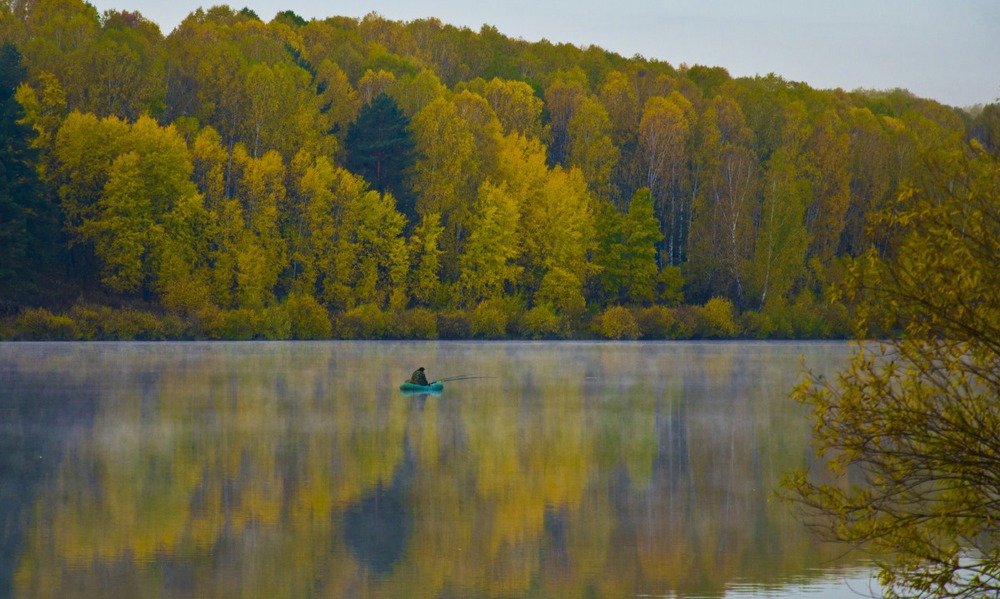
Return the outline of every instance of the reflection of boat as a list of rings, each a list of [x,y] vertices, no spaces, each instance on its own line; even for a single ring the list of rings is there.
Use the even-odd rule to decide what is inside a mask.
[[[421,385],[405,382],[400,385],[400,390],[406,394],[423,393],[440,393],[443,389],[443,383],[439,381],[436,381],[427,385]]]

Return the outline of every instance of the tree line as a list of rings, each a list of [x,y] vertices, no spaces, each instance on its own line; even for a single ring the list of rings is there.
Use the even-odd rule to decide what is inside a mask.
[[[137,12],[98,11],[79,0],[0,3],[3,163],[0,191],[0,283],[7,337],[545,337],[819,337],[849,335],[850,304],[828,300],[855,256],[892,247],[894,231],[872,220],[922,168],[921,157],[936,148],[960,148],[972,138],[995,154],[1000,143],[1000,112],[996,104],[962,111],[902,91],[818,90],[777,77],[731,78],[723,68],[671,64],[638,56],[627,58],[601,49],[512,39],[485,25],[479,32],[426,19],[403,23],[372,15],[307,21],[288,11],[266,23],[251,11],[220,6],[193,12],[167,36]]]

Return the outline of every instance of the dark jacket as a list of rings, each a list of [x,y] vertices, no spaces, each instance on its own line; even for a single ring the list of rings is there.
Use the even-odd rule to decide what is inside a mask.
[[[412,374],[409,382],[413,384],[418,385],[426,386],[429,384],[424,372],[424,367],[420,367]]]

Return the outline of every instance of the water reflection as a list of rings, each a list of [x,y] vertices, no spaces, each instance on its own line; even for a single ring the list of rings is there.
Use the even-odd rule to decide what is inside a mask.
[[[782,472],[809,460],[808,426],[787,395],[801,355],[832,368],[846,357],[848,349],[838,344],[384,343],[222,343],[218,344],[0,344],[0,433],[10,464],[1,478],[5,517],[0,568],[18,597],[146,596],[499,597],[745,596],[756,588],[767,595],[852,573],[858,562],[840,559],[842,549],[816,543],[782,505],[768,501]],[[450,383],[441,394],[403,395],[397,386],[419,362],[436,378],[467,373],[494,377]]]

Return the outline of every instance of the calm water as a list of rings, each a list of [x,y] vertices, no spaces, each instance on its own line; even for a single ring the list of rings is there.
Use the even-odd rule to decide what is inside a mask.
[[[631,343],[298,342],[292,343],[0,344],[0,596],[31,597],[741,597],[855,597],[870,590],[865,558],[816,541],[772,494],[782,472],[810,461],[809,428],[799,407],[786,397],[803,356],[818,370],[830,371],[848,357],[849,347],[831,343]],[[397,387],[418,366],[425,366],[431,379],[470,374],[491,377],[448,383],[440,395],[403,395]]]

